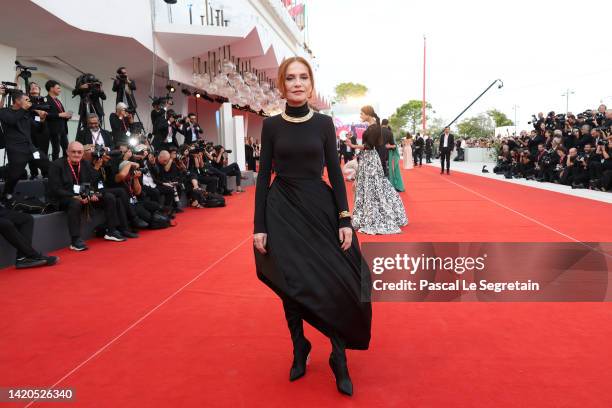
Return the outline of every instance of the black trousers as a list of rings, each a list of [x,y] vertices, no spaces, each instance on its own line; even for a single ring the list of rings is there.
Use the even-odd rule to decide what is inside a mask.
[[[17,251],[17,258],[26,257],[33,257],[39,255],[31,246],[33,231],[33,225],[34,221],[31,215],[15,211],[9,210],[0,215],[0,235],[4,237]]]
[[[236,178],[236,186],[240,187],[241,183],[241,171],[237,163],[233,163],[229,165],[221,168],[219,170],[227,176],[235,176]]]
[[[422,166],[423,156],[423,150],[421,149],[414,149],[413,155],[414,159],[414,164],[415,166],[420,165]]]
[[[426,149],[425,153],[426,157],[426,163],[431,163],[432,154],[432,150],[430,149]]]
[[[446,148],[442,147],[441,149],[440,147],[440,152],[441,170],[444,171],[445,165],[445,161],[446,163],[446,170],[449,171],[450,167],[450,159],[451,149],[447,147]]]
[[[41,159],[34,159],[32,153],[16,152],[7,149],[8,164],[7,165],[6,181],[3,193],[2,195],[13,194],[18,181],[20,180],[24,173],[26,167],[30,162],[30,166],[35,166],[39,168],[46,174],[49,164],[47,157],[42,151],[40,154]]]
[[[219,179],[218,177],[201,174],[198,174],[197,177],[199,183],[205,185],[206,187],[206,191],[209,192],[217,192],[218,190],[219,183]]]
[[[218,178],[218,191],[219,193],[223,193],[227,188],[227,174],[218,169],[212,166],[207,166],[206,169],[207,173],[210,175]]]
[[[51,157],[52,155],[52,160],[56,160],[60,157],[59,153],[61,148],[63,158],[66,157],[66,153],[68,144],[68,137],[67,133],[57,133],[49,132],[49,141],[51,145],[52,152]],[[48,142],[47,144],[46,150],[42,149],[45,153],[48,153]]]
[[[71,197],[59,200],[59,209],[67,213],[68,225],[69,233],[72,239],[80,237],[81,233],[81,211],[83,206],[79,200]],[[100,200],[96,203],[92,203],[93,206],[98,207],[103,207],[106,219],[106,224],[109,229],[116,229],[119,224],[119,219],[117,213],[117,200],[114,195],[108,193],[104,193]]]
[[[128,193],[125,188],[117,187],[115,188],[105,188],[104,192],[112,194],[116,198],[118,223],[119,227],[123,230],[127,230],[131,221],[137,216],[135,211],[133,207],[130,203],[130,198]]]

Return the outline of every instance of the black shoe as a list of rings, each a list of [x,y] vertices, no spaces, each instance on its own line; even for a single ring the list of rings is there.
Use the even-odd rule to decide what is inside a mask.
[[[49,256],[41,255],[40,258],[46,261],[46,266],[50,266],[54,265],[58,262],[59,258],[60,257],[54,256]]]
[[[81,238],[77,238],[71,243],[70,248],[72,250],[79,251],[83,251],[88,249],[87,245],[85,243]]]
[[[108,230],[104,236],[104,239],[107,240],[117,242],[121,242],[126,241],[126,239],[119,231],[115,230]]]
[[[149,227],[149,224],[145,221],[138,217],[135,217],[132,221],[132,226],[139,229],[144,229]]]
[[[448,176],[450,174],[450,170],[447,170],[446,173]]]
[[[176,207],[175,209],[174,207],[174,212],[177,213],[184,213],[184,210],[178,207]]]
[[[444,174],[444,170],[443,169],[440,173],[442,176]]]
[[[306,371],[306,366],[309,360],[310,351],[312,347],[310,342],[306,339],[304,339],[306,343],[300,347],[295,347],[293,352],[294,356],[293,362],[290,371],[290,375],[289,380],[294,381],[304,376]]]
[[[16,260],[15,266],[17,269],[21,269],[37,267],[47,265],[47,261],[41,257],[24,257]]]
[[[346,358],[342,359],[334,358],[334,353],[332,352],[329,359],[329,364],[335,376],[337,388],[340,393],[350,396],[352,396],[353,392],[353,385],[349,375]],[[337,361],[342,360],[344,361]]]
[[[139,238],[139,236],[137,233],[129,231],[130,230],[124,230],[120,231],[120,233],[123,237],[128,238]]]
[[[225,196],[231,196],[232,194],[232,190],[227,189],[223,191],[222,195]]]

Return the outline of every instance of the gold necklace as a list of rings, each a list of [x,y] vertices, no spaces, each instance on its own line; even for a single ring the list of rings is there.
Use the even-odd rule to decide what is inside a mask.
[[[280,112],[283,119],[289,122],[294,123],[301,123],[305,122],[309,120],[313,117],[314,113],[314,112],[310,107],[309,110],[308,114],[302,117],[292,117],[288,115],[284,112]]]

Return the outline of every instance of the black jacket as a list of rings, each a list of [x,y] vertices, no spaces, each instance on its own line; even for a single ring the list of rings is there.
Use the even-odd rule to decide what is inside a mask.
[[[93,190],[96,186],[95,184],[98,179],[98,173],[94,170],[92,166],[88,161],[82,160],[81,165],[80,173],[75,169],[79,180],[75,180],[74,176],[69,167],[67,158],[60,158],[50,163],[48,179],[48,195],[51,201],[57,201],[76,196],[73,189],[74,184],[82,185],[89,182]]]
[[[163,117],[158,117],[157,121],[154,126],[154,136],[153,145],[157,151],[163,145],[167,146],[168,144],[175,145],[178,149],[179,145],[176,137],[177,133],[183,133],[178,127],[175,121],[173,125],[169,125],[169,122]],[[169,126],[171,127],[171,142],[168,142]]]
[[[449,148],[451,152],[452,151],[454,150],[455,144],[454,139],[454,135],[449,133],[449,136],[447,146],[446,148]],[[440,152],[443,148],[442,145],[444,138],[444,133],[440,136],[439,143],[439,148]]]
[[[0,119],[4,132],[4,142],[6,146],[7,152],[16,152],[30,154],[37,150],[32,141],[32,126],[36,127],[40,126],[40,122],[34,121],[35,113],[20,109],[15,111],[11,108],[0,109]]]
[[[130,109],[136,109],[137,105],[135,100],[133,91],[137,90],[134,80],[130,80],[128,87],[132,92],[126,95],[125,88],[125,81],[118,78],[115,78],[112,89],[113,92],[116,92],[116,104],[122,102],[127,104]]]
[[[184,135],[186,144],[190,144],[194,143],[199,139],[199,135],[203,133],[203,132],[201,128],[197,123],[193,126],[189,123],[185,123],[185,124],[182,129],[182,134]],[[193,139],[192,126],[197,138],[194,141]]]
[[[45,99],[46,104],[50,106],[46,120],[47,126],[50,134],[64,135],[68,133],[68,119],[59,117],[59,113],[65,112],[63,105],[59,99],[55,99],[48,95]]]
[[[80,143],[84,145],[94,144],[92,133],[89,128],[85,128],[78,131],[77,135],[75,140]],[[101,135],[104,141],[105,147],[112,149],[114,148],[113,138],[111,133],[104,129],[100,129]]]

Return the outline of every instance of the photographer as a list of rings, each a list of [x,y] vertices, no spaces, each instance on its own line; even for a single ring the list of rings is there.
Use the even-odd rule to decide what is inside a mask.
[[[109,193],[115,196],[117,203],[117,211],[119,222],[118,230],[125,238],[139,238],[135,231],[130,229],[130,225],[134,228],[140,229],[147,228],[148,224],[138,217],[136,213],[130,204],[131,197],[122,185],[127,175],[127,171],[122,172],[118,169],[115,173],[112,169],[109,163],[111,159],[106,150],[98,147],[92,152],[92,166],[97,173],[98,179],[96,187],[96,191],[102,193]],[[136,163],[135,169],[139,168],[137,164]]]
[[[226,153],[226,151],[223,146],[219,145],[215,146],[212,164],[217,170],[221,172],[227,176],[236,176],[236,192],[240,193],[245,191],[241,186],[241,177],[242,179],[241,171],[237,163],[232,163],[227,166],[227,159],[226,154],[232,152],[230,151]]]
[[[49,147],[49,134],[47,124],[49,120],[49,115],[47,114],[46,120],[39,122],[39,125],[32,125],[31,134],[32,142],[37,149],[47,155]],[[39,85],[34,82],[30,82],[29,86],[28,95],[32,104],[32,109],[37,109],[49,112],[50,106],[46,104],[45,98],[40,95],[41,89]],[[30,179],[34,179],[38,178],[39,170],[34,161],[29,162],[30,174]],[[43,178],[47,178],[47,166],[41,170]]]
[[[151,112],[151,123],[153,127],[154,127],[160,117],[162,117],[166,114],[169,105],[168,98],[163,97],[153,98],[152,105],[153,108]]]
[[[522,150],[519,155],[518,162],[515,167],[514,177],[520,177],[528,179],[532,179],[535,178],[535,167],[534,163],[532,159],[532,155],[529,150]]]
[[[182,153],[181,161],[186,170],[197,178],[198,182],[206,186],[206,192],[218,192],[219,178],[207,173],[203,157],[203,150],[202,145],[197,145],[190,146],[184,145],[181,149],[181,155]]]
[[[74,90],[72,91],[73,96],[80,96],[79,115],[79,120],[78,129],[85,128],[87,116],[90,113],[96,113],[101,123],[104,121],[104,113],[101,100],[106,100],[106,96],[102,88],[102,83],[92,73],[86,73],[77,78]]]
[[[125,67],[119,67],[116,72],[117,74],[113,82],[112,92],[116,92],[116,106],[120,103],[125,103],[130,112],[135,112],[137,107],[134,92],[136,88],[135,82],[128,77],[127,71]]]
[[[172,147],[178,149],[177,133],[182,133],[182,132],[177,121],[182,116],[177,114],[173,110],[169,109],[163,116],[158,117],[156,122],[154,125],[154,136],[153,145],[156,151],[167,150]]]
[[[606,141],[602,140],[597,146],[597,150],[601,157],[600,167],[598,170],[598,177],[591,181],[590,188],[601,191],[608,191],[612,189],[612,160],[610,156],[610,144],[612,141],[612,134],[606,134]]]
[[[72,112],[66,112],[63,105],[59,99],[62,89],[59,83],[53,80],[48,80],[45,85],[48,94],[45,100],[49,106],[48,123],[49,138],[52,150],[52,160],[57,160],[59,156],[61,146],[62,154],[65,158],[68,144],[68,122],[72,116]],[[49,151],[47,149],[45,153]]]
[[[544,122],[540,125],[544,127],[538,131],[531,131],[531,139],[529,139],[527,143],[527,147],[531,155],[534,156],[537,154],[538,146],[540,144],[544,144],[546,139],[545,138],[546,131]]]
[[[85,152],[92,151],[98,148],[111,150],[114,145],[110,132],[100,128],[100,124],[98,116],[93,113],[88,115],[87,120],[87,128],[79,130],[76,137],[76,141],[84,145]]]
[[[591,126],[587,124],[585,124],[581,126],[580,131],[580,137],[578,141],[576,142],[574,147],[576,147],[579,151],[583,151],[586,144],[593,145],[595,141],[595,139],[591,134]]]
[[[181,178],[181,174],[175,161],[177,155],[175,149],[171,152],[165,150],[161,150],[157,158],[157,168],[154,173],[155,181],[162,194],[168,197],[167,191],[171,191],[173,199],[170,204],[166,198],[165,205],[171,207],[171,212],[180,213],[184,211],[179,208],[180,194],[182,190]]]
[[[4,187],[3,196],[7,200],[11,200],[16,186],[18,182],[23,174],[27,164],[30,163],[46,172],[49,165],[46,154],[35,147],[32,141],[32,127],[39,127],[41,122],[44,122],[47,115],[46,111],[36,110],[29,110],[32,106],[30,99],[27,95],[17,89],[13,94],[13,104],[8,108],[0,109],[0,120],[4,134],[5,147],[8,159],[6,182]]]
[[[113,141],[115,145],[124,144],[129,144],[129,141],[131,134],[130,130],[131,126],[134,122],[133,114],[128,111],[128,105],[122,102],[119,102],[116,107],[116,111],[109,116],[109,120],[111,127]]]
[[[104,193],[94,193],[92,186],[97,185],[97,174],[89,162],[83,160],[84,148],[80,142],[71,142],[68,147],[68,156],[54,161],[49,168],[49,198],[67,213],[68,227],[71,238],[70,250],[81,251],[89,249],[81,238],[81,209],[87,205],[100,205],[104,207],[106,217],[107,231],[103,238],[110,241],[126,241],[116,228],[119,224],[116,199],[112,194]]]
[[[203,139],[202,138],[203,131],[197,122],[196,115],[193,113],[189,113],[187,119],[184,123],[182,129],[182,133],[185,138],[185,144],[191,145]]]

